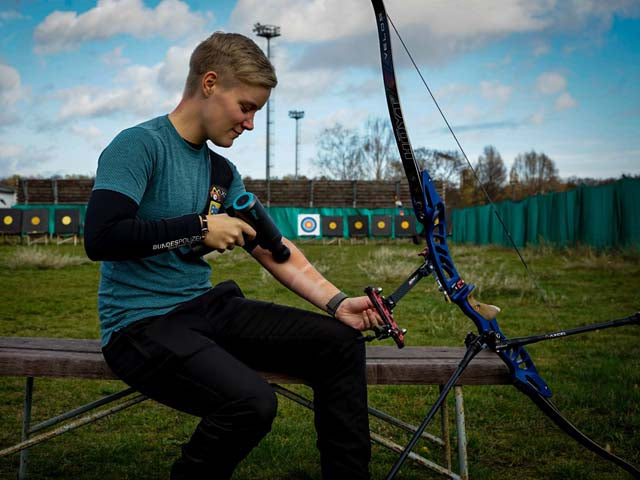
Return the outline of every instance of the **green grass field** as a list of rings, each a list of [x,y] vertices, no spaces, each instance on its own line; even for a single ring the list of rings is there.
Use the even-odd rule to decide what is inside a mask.
[[[640,255],[636,251],[600,254],[588,249],[556,250],[549,248],[526,249],[524,253],[558,319],[551,318],[514,252],[505,249],[454,246],[452,254],[462,277],[478,286],[476,298],[503,308],[498,320],[505,335],[512,337],[555,330],[627,316],[640,308]],[[640,327],[633,326],[533,345],[528,349],[543,377],[554,391],[554,400],[562,412],[583,431],[624,458],[640,466]],[[525,397],[510,386],[464,388],[471,479],[629,479],[623,471],[587,451],[556,428]],[[196,425],[196,419],[149,401],[33,448],[30,454],[30,479],[166,479],[172,462]],[[99,265],[85,261],[82,246],[17,247],[0,245],[0,336],[99,338],[96,299]],[[300,246],[320,271],[349,294],[357,295],[369,284],[382,286],[388,295],[420,264],[417,247],[408,244],[328,245],[305,243]],[[279,412],[272,431],[237,470],[235,480],[320,479],[311,412],[281,397]],[[408,329],[407,344],[461,346],[466,333],[473,330],[473,324],[453,305],[444,303],[432,279],[425,279],[400,303],[394,314],[399,324]],[[39,379],[35,382],[33,419],[34,423],[123,388],[118,381]],[[247,296],[303,307],[305,303],[275,282],[242,249],[212,257],[214,283],[230,278],[237,281]],[[437,387],[370,387],[370,404],[404,420],[418,424],[437,395]],[[19,441],[25,379],[0,377],[0,449]],[[396,457],[381,447],[373,445],[372,478],[383,479]],[[439,478],[429,472],[408,462],[397,480]],[[0,479],[15,479],[19,455],[0,459]],[[404,445],[408,437],[372,420],[372,428]],[[419,444],[417,452],[441,460],[442,452],[428,444]],[[293,389],[309,397],[308,388],[299,385]]]

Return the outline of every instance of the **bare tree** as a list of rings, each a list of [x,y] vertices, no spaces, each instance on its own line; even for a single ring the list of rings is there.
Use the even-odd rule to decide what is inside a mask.
[[[553,160],[543,153],[538,153],[533,150],[532,151],[518,155],[515,159],[510,172],[510,181],[517,188],[519,193],[518,197],[521,198],[542,193],[553,190],[557,187],[558,183],[557,169]]]
[[[467,166],[468,167],[462,169],[460,173],[459,190],[459,208],[464,208],[473,206],[476,201],[478,187],[477,186],[477,182],[474,174],[471,168]]]
[[[404,168],[401,161],[396,156],[390,160],[388,166],[387,175],[388,180],[397,180],[404,179],[405,175]]]
[[[444,151],[419,147],[414,153],[420,168],[426,168],[433,180],[441,183],[441,193],[442,200],[446,202],[446,189],[455,187],[459,182],[459,177],[463,161],[460,153],[456,151]]]
[[[312,161],[315,166],[321,170],[321,175],[328,178],[342,180],[351,180],[362,179],[366,177],[365,173],[366,169],[361,146],[361,139],[356,130],[346,128],[338,123],[332,127],[323,129],[318,137],[317,144],[317,155]]]
[[[363,144],[364,155],[368,164],[368,169],[374,180],[381,180],[391,178],[394,174],[392,165],[391,148],[393,138],[393,134],[390,127],[389,122],[381,118],[370,118],[365,122]]]
[[[495,147],[487,145],[484,149],[483,154],[479,156],[478,161],[475,166],[475,170],[480,187],[489,197],[491,201],[498,201],[502,199],[504,195],[503,188],[507,179],[507,171],[501,156]],[[476,199],[481,201],[481,197]]]
[[[454,184],[456,184],[463,162],[462,158],[459,152],[455,151],[446,151],[431,149],[420,147],[414,151],[417,162],[421,168],[426,168],[432,178]]]

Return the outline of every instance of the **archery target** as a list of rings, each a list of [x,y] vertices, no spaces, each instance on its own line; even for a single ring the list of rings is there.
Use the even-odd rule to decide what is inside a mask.
[[[49,229],[49,209],[31,209],[23,211],[22,228],[22,232],[28,234],[41,234],[48,233]]]
[[[368,217],[359,215],[359,216],[348,216],[349,226],[349,235],[353,237],[364,236],[368,236],[368,230],[369,224]]]
[[[372,236],[391,236],[391,226],[392,224],[390,215],[373,215],[372,220]]]
[[[339,216],[322,216],[322,236],[327,237],[342,237],[344,233],[343,217]]]
[[[22,214],[22,210],[16,209],[0,209],[0,233],[7,234],[17,234],[21,233]]]
[[[410,237],[416,234],[415,217],[407,215],[402,216],[395,216],[395,233],[396,237]]]
[[[320,234],[320,214],[298,214],[298,236],[316,236]]]
[[[76,208],[71,208],[67,209],[55,209],[55,234],[76,234],[79,232],[80,220],[80,210]]]

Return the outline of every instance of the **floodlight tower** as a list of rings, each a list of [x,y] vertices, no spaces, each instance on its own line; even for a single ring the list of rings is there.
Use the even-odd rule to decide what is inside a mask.
[[[271,189],[270,180],[271,154],[271,137],[273,113],[272,111],[274,103],[273,92],[267,102],[266,119],[266,172],[267,194],[266,205],[270,206]],[[271,62],[270,40],[281,35],[279,26],[256,23],[254,25],[253,32],[262,37],[267,38],[267,57]]]
[[[305,112],[300,110],[290,110],[288,113],[289,117],[295,119],[296,123],[295,144],[295,172],[294,177],[297,181],[298,177],[298,173],[299,143],[299,120],[303,118]]]

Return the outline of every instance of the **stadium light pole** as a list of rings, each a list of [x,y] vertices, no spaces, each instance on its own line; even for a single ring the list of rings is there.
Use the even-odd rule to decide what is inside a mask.
[[[273,120],[273,111],[272,113],[274,99],[273,92],[267,102],[266,119],[266,178],[267,194],[266,205],[270,207],[271,191],[270,177],[271,157],[271,129]],[[279,26],[271,25],[265,25],[258,23],[254,24],[253,32],[262,37],[267,38],[267,58],[271,61],[270,39],[281,35]]]
[[[294,179],[297,180],[298,178],[299,142],[299,120],[303,118],[305,112],[300,110],[290,110],[288,113],[289,117],[295,119],[296,123],[295,144],[295,168]]]

